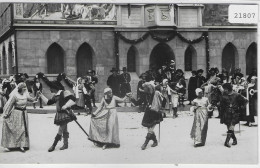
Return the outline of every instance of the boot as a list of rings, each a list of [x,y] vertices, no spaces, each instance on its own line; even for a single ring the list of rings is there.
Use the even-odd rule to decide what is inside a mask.
[[[60,142],[61,138],[61,135],[57,134],[54,141],[53,145],[48,149],[48,152],[50,152],[54,151],[55,148],[59,140]]]
[[[151,139],[153,140],[153,145],[152,143],[151,147],[155,147],[158,146],[158,142],[156,138],[156,136],[153,132]]]
[[[232,131],[231,137],[233,140],[232,146],[233,145],[237,145],[237,139],[234,133],[234,131]]]
[[[43,108],[42,103],[42,99],[40,98],[39,100],[40,104],[40,108]]]
[[[144,149],[148,146],[147,145],[151,139],[152,134],[148,133],[147,134],[146,139],[144,143],[141,148],[142,150],[146,150]]]
[[[232,135],[233,134],[228,131],[226,139],[224,145],[225,146],[230,148],[231,147],[229,143],[230,139]]]
[[[63,146],[59,149],[62,150],[68,149],[68,143],[69,133],[68,132],[64,132],[63,135],[63,141],[64,143]]]
[[[177,118],[178,116],[177,111],[177,107],[174,107],[173,110],[173,118]]]

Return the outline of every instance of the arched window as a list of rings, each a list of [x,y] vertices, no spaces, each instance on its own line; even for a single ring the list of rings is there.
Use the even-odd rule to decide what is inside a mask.
[[[48,73],[50,74],[63,73],[64,71],[64,51],[61,46],[56,43],[54,43],[48,48],[47,53],[47,65]]]
[[[86,75],[88,70],[92,70],[93,68],[93,51],[90,45],[86,43],[83,43],[79,48],[76,55],[77,67],[77,76],[80,77],[84,76]]]
[[[197,55],[196,51],[193,46],[189,45],[191,46],[188,46],[185,52],[185,57],[184,61],[185,67],[185,71],[188,71],[197,70]]]
[[[8,64],[9,74],[13,74],[14,72],[14,68],[13,65],[14,67],[13,62],[13,50],[11,42],[10,41],[8,48]]]
[[[254,41],[248,48],[246,54],[246,75],[249,75],[252,71],[253,69],[257,69],[257,45]]]
[[[236,67],[237,69],[238,67],[238,53],[236,48],[232,43],[228,43],[224,48],[222,54],[222,68],[225,68],[228,72],[232,72],[229,74],[233,74]]]
[[[6,50],[4,46],[2,52],[2,56],[3,70],[3,74],[6,74],[6,68],[7,70],[6,61]]]
[[[127,53],[127,68],[128,72],[136,72],[136,61],[137,49],[133,46],[131,46]]]

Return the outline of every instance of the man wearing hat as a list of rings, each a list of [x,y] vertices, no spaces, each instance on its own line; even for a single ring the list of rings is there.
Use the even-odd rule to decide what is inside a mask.
[[[93,103],[93,107],[96,107],[95,102],[95,86],[98,82],[98,79],[96,75],[94,70],[88,70],[87,72],[87,76],[84,78],[86,78],[85,81],[86,84],[91,86],[92,90],[90,97],[91,98]]]
[[[188,87],[188,99],[190,103],[188,104],[191,105],[191,102],[197,97],[196,94],[195,90],[197,89],[197,71],[194,71],[193,69],[192,74],[192,75],[189,80]]]
[[[197,70],[197,88],[200,88],[202,85],[203,84],[206,82],[206,78],[202,75],[204,71],[202,69],[198,69],[200,70]]]
[[[126,93],[132,92],[131,91],[131,84],[130,86],[131,77],[129,73],[127,72],[127,68],[125,67],[122,68],[123,72],[120,76],[121,82],[121,89],[120,87],[121,93],[121,97],[125,97]]]
[[[146,106],[147,102],[146,101],[144,90],[143,84],[146,82],[146,78],[147,74],[146,73],[142,73],[139,77],[141,79],[138,83],[137,90],[137,100],[140,101],[139,106],[139,112],[143,111],[145,106]]]
[[[111,71],[109,71],[113,73],[108,77],[107,81],[107,85],[111,88],[114,95],[119,97],[120,95],[120,76],[118,75],[118,71],[117,69],[113,67]]]
[[[57,111],[54,120],[54,125],[55,123],[59,127],[58,132],[51,147],[47,150],[50,152],[54,151],[57,144],[62,138],[63,136],[64,145],[59,149],[62,150],[68,149],[68,142],[69,134],[67,126],[69,122],[70,122],[77,119],[71,109],[71,106],[75,105],[76,99],[69,90],[64,90],[64,88],[59,86],[56,82],[52,82],[51,85],[51,89],[50,87],[51,92],[55,94],[51,99],[46,98],[41,92],[38,92],[43,101],[48,105],[56,104],[56,109]]]
[[[171,59],[169,67],[172,73],[174,73],[176,69],[175,66],[175,62],[176,61],[172,60]]]

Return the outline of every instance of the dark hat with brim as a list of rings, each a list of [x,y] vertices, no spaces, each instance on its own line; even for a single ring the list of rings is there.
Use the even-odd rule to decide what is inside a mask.
[[[197,74],[197,71],[194,70],[190,73],[194,74]]]
[[[197,69],[197,73],[203,73],[205,71],[203,69],[199,69],[198,71]]]
[[[142,73],[139,77],[139,78],[146,77],[148,75],[146,73]]]
[[[117,72],[118,70],[117,69],[113,67],[110,71],[111,72]]]
[[[57,81],[51,81],[49,84],[52,89],[59,90],[64,90],[64,87]]]
[[[211,68],[210,67],[209,72],[211,71],[216,72],[216,69],[215,68]]]
[[[177,69],[176,72],[177,73],[179,72],[183,74],[185,73],[180,69]]]

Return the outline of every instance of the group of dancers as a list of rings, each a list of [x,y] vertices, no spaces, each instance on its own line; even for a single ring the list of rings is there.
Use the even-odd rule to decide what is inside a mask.
[[[138,92],[137,99],[134,98],[129,87],[128,73],[125,68],[121,79],[125,79],[124,83],[119,82],[119,87],[114,87],[109,78],[107,82],[108,87],[104,89],[104,95],[99,106],[96,111],[90,113],[91,118],[88,138],[95,145],[104,149],[108,147],[120,147],[119,130],[119,126],[116,107],[118,103],[127,102],[131,102],[136,106],[141,107],[144,113],[141,125],[147,128],[147,133],[144,144],[140,148],[145,151],[150,140],[153,141],[152,147],[158,146],[157,138],[154,132],[155,126],[161,122],[165,116],[166,110],[172,106],[173,112],[173,118],[178,117],[177,111],[178,106],[181,102],[186,92],[186,84],[183,71],[179,69],[175,70],[175,63],[172,59],[169,65],[163,65],[158,71],[148,70],[140,76],[141,80],[138,84]],[[249,127],[253,121],[252,120],[256,114],[257,96],[256,73],[249,76],[246,81],[240,71],[236,70],[231,79],[225,70],[219,75],[216,68],[211,68],[208,73],[210,75],[206,78],[202,76],[204,70],[193,71],[193,76],[189,79],[188,94],[191,106],[191,111],[194,112],[194,120],[191,132],[191,136],[194,140],[194,147],[204,146],[206,141],[208,124],[208,120],[212,115],[212,111],[217,109],[219,113],[220,123],[227,125],[227,136],[224,145],[227,147],[232,147],[229,143],[230,139],[234,139],[232,145],[237,145],[237,139],[234,133],[235,126],[244,116],[249,123]],[[23,152],[29,149],[29,137],[28,118],[26,108],[28,102],[35,102],[40,99],[47,105],[56,104],[56,111],[54,122],[59,128],[52,145],[48,150],[50,152],[54,151],[57,144],[63,138],[63,145],[60,150],[68,149],[68,140],[69,136],[68,127],[68,123],[77,119],[72,109],[79,104],[80,99],[86,100],[85,95],[90,99],[87,106],[91,107],[91,95],[94,89],[93,85],[98,82],[92,74],[88,75],[92,77],[78,78],[72,93],[54,82],[51,83],[50,91],[54,94],[52,98],[48,98],[39,90],[35,92],[35,97],[30,96],[24,75],[16,81],[16,86],[9,95],[7,102],[4,102],[3,115],[3,121],[1,145],[8,151],[18,148]],[[118,76],[118,71],[114,67],[111,71],[113,77]],[[119,95],[118,88],[123,88],[123,94]],[[85,83],[88,83],[90,88],[85,88]],[[85,100],[81,107],[85,106]]]

